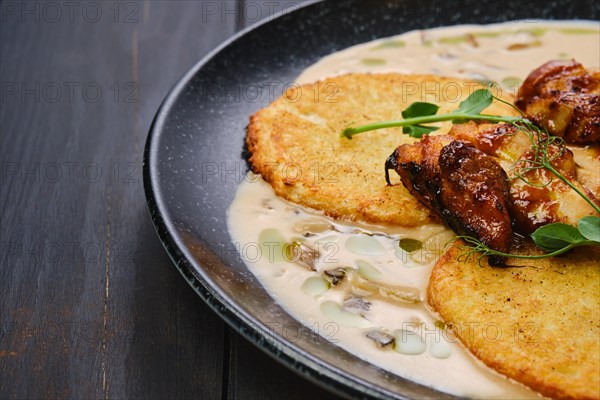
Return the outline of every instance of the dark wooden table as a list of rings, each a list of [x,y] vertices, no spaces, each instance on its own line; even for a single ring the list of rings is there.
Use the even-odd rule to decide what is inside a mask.
[[[172,85],[194,63],[233,33],[285,7],[294,8],[302,1],[112,1],[1,1],[0,6],[0,152],[1,156],[0,233],[0,399],[77,398],[157,398],[260,398],[271,399],[335,397],[281,367],[226,326],[198,297],[171,264],[154,231],[146,207],[141,175],[143,146],[155,111]]]

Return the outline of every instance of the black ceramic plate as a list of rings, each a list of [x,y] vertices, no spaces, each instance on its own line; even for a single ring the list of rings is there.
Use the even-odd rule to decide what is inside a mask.
[[[144,173],[145,190],[151,215],[160,238],[176,266],[204,300],[233,327],[265,351],[295,371],[331,390],[350,397],[383,398],[446,398],[450,397],[383,371],[338,348],[306,330],[299,334],[300,325],[270,298],[239,257],[227,231],[225,214],[237,187],[247,170],[243,149],[245,130],[250,115],[267,104],[305,68],[323,56],[355,44],[416,29],[467,23],[492,23],[518,19],[598,19],[599,7],[595,1],[559,2],[504,1],[496,3],[469,0],[448,2],[430,1],[336,1],[309,5],[243,32],[222,45],[192,68],[169,94],[157,114],[146,145]]]

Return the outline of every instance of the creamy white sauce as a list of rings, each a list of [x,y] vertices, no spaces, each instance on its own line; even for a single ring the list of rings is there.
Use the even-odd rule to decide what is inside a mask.
[[[303,324],[357,356],[396,374],[442,391],[461,396],[481,398],[539,398],[538,394],[501,376],[478,361],[445,329],[425,305],[425,298],[430,272],[445,243],[452,237],[452,232],[440,225],[427,225],[417,229],[351,224],[329,219],[317,213],[289,203],[275,196],[270,186],[251,173],[241,185],[229,210],[228,224],[231,235],[248,267],[276,301]],[[355,46],[324,58],[306,70],[297,80],[302,83],[315,81],[324,77],[351,72],[399,72],[464,77],[498,82],[504,89],[515,90],[519,82],[532,70],[550,59],[574,58],[588,68],[597,68],[600,61],[600,23],[594,22],[512,23],[483,26],[460,26],[412,32]],[[307,260],[289,260],[286,243],[302,243],[301,253],[306,256],[308,247],[320,252],[312,270],[302,265]],[[417,302],[404,302],[369,293],[382,284],[384,292],[397,289],[407,296],[417,297]],[[381,348],[365,334],[373,331],[384,332],[396,338],[394,345]],[[348,273],[339,285],[333,287],[325,278],[324,271],[346,266]],[[399,242],[403,237],[423,241],[423,248],[409,253],[400,249]],[[344,301],[352,297],[358,297],[371,304],[367,310],[360,301],[343,310]],[[350,280],[359,282],[352,288]]]
[[[519,84],[531,71],[547,61],[554,59],[575,59],[586,67],[598,69],[600,62],[600,21],[570,21],[566,22],[518,22],[487,25],[462,25],[411,32],[354,46],[327,56],[305,70],[296,81],[301,84],[313,82],[323,78],[353,72],[383,73],[390,72],[413,74],[430,74],[494,82],[515,94]]]

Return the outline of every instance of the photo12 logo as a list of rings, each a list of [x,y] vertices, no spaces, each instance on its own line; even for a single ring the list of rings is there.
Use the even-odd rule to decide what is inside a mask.
[[[14,1],[0,1],[0,22],[5,23],[11,22],[24,23],[81,23],[97,23],[104,20],[116,23],[133,24],[142,21],[142,11],[138,2],[129,1]]]
[[[298,9],[302,5],[303,1],[292,2],[288,1],[224,1],[201,1],[201,22],[206,23],[212,21],[217,21],[221,23],[225,23],[231,21],[239,24],[243,23],[250,24],[266,19],[273,18],[281,13],[286,14]]]
[[[66,103],[70,104],[81,101],[88,103],[99,103],[103,98],[107,98],[115,103],[139,103],[139,85],[135,82],[120,82],[116,81],[108,84],[103,84],[96,82],[78,82],[74,81],[52,82],[28,81],[17,82],[13,81],[5,81],[0,84],[0,103],[10,103],[14,102],[29,103]]]
[[[264,178],[268,181],[272,181],[275,176],[279,177],[288,184],[292,184],[303,180],[312,184],[321,183],[337,183],[339,179],[338,175],[341,170],[339,165],[333,161],[321,162],[312,162],[307,165],[296,163],[290,163],[270,162],[268,161],[260,164],[260,169]],[[253,183],[262,180],[261,175],[252,175],[248,174],[248,167],[246,163],[236,162],[202,162],[199,175],[202,183],[217,181],[224,183],[233,182],[238,184],[243,181]]]
[[[266,104],[274,101],[281,96],[283,96],[283,101],[290,103],[296,103],[302,101],[310,101],[316,103],[338,103],[340,87],[334,82],[317,82],[305,85],[302,85],[296,82],[270,81],[248,83],[230,82],[226,84],[217,82],[207,82],[199,87],[199,95],[202,100],[209,103],[261,103]]]
[[[104,180],[109,180],[116,183],[135,184],[141,182],[141,167],[140,163],[132,162],[116,163],[108,165],[104,165],[94,162],[64,161],[60,162],[32,162],[34,163],[5,161],[0,164],[0,183],[5,184],[11,181],[19,181],[23,183],[67,183],[71,184],[82,183],[96,183]]]
[[[123,264],[133,263],[137,252],[136,244],[129,242],[109,243],[94,241],[83,241],[75,240],[59,241],[46,240],[42,241],[0,241],[0,252],[4,255],[6,259],[15,262],[48,263],[53,264],[66,262],[87,263],[96,264],[106,262],[108,254],[112,263]]]

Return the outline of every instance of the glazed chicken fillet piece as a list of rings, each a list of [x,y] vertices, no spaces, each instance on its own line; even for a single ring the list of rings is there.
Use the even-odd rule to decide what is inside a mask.
[[[511,218],[508,212],[509,195],[508,176],[495,160],[465,141],[454,140],[451,136],[425,136],[422,140],[413,144],[405,144],[397,148],[386,162],[386,175],[388,182],[387,170],[394,169],[400,176],[402,183],[416,197],[440,217],[457,233],[477,237],[486,245],[498,251],[508,252],[512,242]]]
[[[515,102],[516,106],[524,111],[526,117],[553,135],[563,137],[567,143],[578,144],[600,143],[600,72],[590,72],[574,60],[565,61],[561,60],[554,60],[546,63],[530,73],[520,88]]]
[[[539,139],[536,134],[526,133],[513,125],[505,124],[476,124],[471,122],[463,125],[455,125],[449,133],[455,139],[468,141],[481,151],[497,159],[509,176],[510,196],[510,213],[514,220],[514,227],[517,232],[523,234],[530,234],[538,228],[549,223],[560,222],[576,225],[578,220],[589,215],[595,215],[593,208],[580,196],[566,184],[560,180],[549,171],[542,168],[531,169],[533,162],[538,154],[533,146]],[[598,202],[593,191],[582,185],[577,179],[578,173],[572,150],[555,143],[546,147],[552,166],[570,181],[575,186],[594,201]]]

